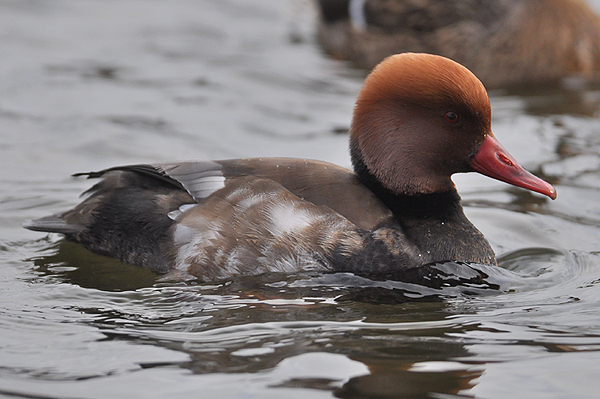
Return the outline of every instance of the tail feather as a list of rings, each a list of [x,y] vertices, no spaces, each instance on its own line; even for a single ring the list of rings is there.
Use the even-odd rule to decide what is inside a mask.
[[[85,228],[85,226],[68,224],[65,220],[56,215],[52,215],[36,219],[25,221],[22,226],[28,230],[63,234],[68,236],[72,235],[76,235],[82,232]]]

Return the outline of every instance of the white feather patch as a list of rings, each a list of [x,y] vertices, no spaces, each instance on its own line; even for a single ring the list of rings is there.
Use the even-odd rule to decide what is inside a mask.
[[[297,233],[311,226],[311,223],[318,218],[318,216],[306,210],[296,206],[292,203],[285,203],[276,203],[269,207],[268,216],[271,223],[268,229],[274,236]]]
[[[193,193],[195,199],[201,199],[205,198],[209,196],[215,192],[225,187],[225,180],[226,180],[224,176],[206,176],[192,182],[184,183],[184,187],[190,192]]]
[[[167,214],[170,219],[175,220],[183,213],[192,208],[196,207],[199,204],[184,204],[179,207],[179,209],[172,211]]]

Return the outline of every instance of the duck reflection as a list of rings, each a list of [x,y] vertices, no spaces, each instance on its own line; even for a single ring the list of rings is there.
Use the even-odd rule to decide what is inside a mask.
[[[233,279],[210,285],[157,283],[157,276],[145,270],[88,252],[79,246],[60,240],[46,255],[33,259],[37,273],[87,288],[109,291],[137,290],[135,301],[124,307],[114,298],[102,307],[81,307],[78,311],[95,316],[87,322],[99,329],[107,340],[123,340],[134,344],[159,346],[187,354],[189,361],[167,362],[160,361],[139,363],[141,369],[181,367],[195,374],[232,373],[264,379],[272,388],[303,388],[329,391],[339,398],[426,397],[432,393],[455,394],[471,387],[482,371],[468,363],[469,353],[461,342],[449,335],[475,326],[461,326],[447,320],[451,312],[445,297],[466,294],[448,289],[410,286],[395,281],[392,288],[387,280],[373,280],[344,273],[328,275],[306,273],[297,275],[268,274]],[[446,265],[445,278],[456,286],[471,290],[468,284],[459,284],[460,279],[480,274],[459,264]],[[326,370],[320,374],[313,371],[323,367],[319,362],[332,360],[344,366],[338,370]],[[496,289],[480,288],[480,292],[498,293]],[[455,276],[448,279],[449,270],[454,270]],[[131,294],[123,293],[121,299],[127,300]],[[467,359],[467,363],[459,363],[454,359]],[[431,364],[446,365],[432,369]]]
[[[43,255],[30,259],[36,267],[36,272],[43,276],[53,276],[61,280],[86,288],[91,288],[106,291],[127,291],[152,286],[156,281],[157,275],[146,269],[128,265],[115,259],[95,254],[74,243],[64,240],[60,240],[46,249]]]
[[[387,363],[378,363],[369,365],[370,374],[352,378],[340,389],[335,391],[335,396],[341,398],[429,398],[436,394],[457,395],[463,391],[473,388],[476,384],[475,380],[483,374],[483,368],[463,365],[464,369],[444,371],[413,371],[414,363],[400,364],[393,364]],[[460,397],[468,398],[473,396],[461,394]]]

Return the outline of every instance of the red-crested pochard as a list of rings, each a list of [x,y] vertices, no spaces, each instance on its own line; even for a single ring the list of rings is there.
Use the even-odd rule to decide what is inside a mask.
[[[556,198],[556,192],[551,185],[524,170],[497,141],[491,130],[491,109],[486,91],[480,81],[468,70],[454,61],[435,55],[406,53],[391,56],[378,65],[366,79],[356,103],[350,134],[350,152],[355,172],[323,161],[284,158],[246,159],[124,166],[82,174],[101,180],[88,191],[88,197],[72,210],[27,222],[24,227],[32,230],[61,233],[92,251],[117,258],[124,262],[150,269],[174,279],[196,278],[205,281],[270,272],[293,272],[306,270],[354,272],[360,274],[411,274],[434,263],[449,261],[496,265],[495,255],[486,239],[464,215],[459,196],[451,179],[453,173],[476,171],[493,178]]]
[[[583,0],[455,0],[318,0],[321,16],[318,26],[318,38],[324,49],[337,58],[348,60],[363,68],[370,69],[390,54],[405,52],[424,52],[448,57],[462,64],[478,76],[488,89],[555,82],[563,78],[575,76],[597,80],[600,76],[600,19]]]

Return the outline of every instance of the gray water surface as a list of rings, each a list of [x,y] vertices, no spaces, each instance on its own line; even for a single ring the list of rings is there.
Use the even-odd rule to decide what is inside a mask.
[[[355,98],[365,73],[323,54],[314,40],[314,13],[308,2],[254,0],[100,1],[0,1],[0,183],[0,396],[27,398],[404,398],[597,398],[600,385],[600,89],[577,84],[535,92],[492,92],[494,134],[524,166],[554,183],[559,197],[553,201],[481,176],[463,175],[455,177],[468,216],[486,235],[498,255],[500,268],[484,268],[499,289],[430,291],[389,281],[376,282],[349,275],[268,275],[210,284],[161,284],[152,273],[92,254],[59,238],[23,230],[21,221],[68,209],[91,183],[70,174],[124,164],[206,158],[285,156],[321,159],[349,167],[346,135]]]

